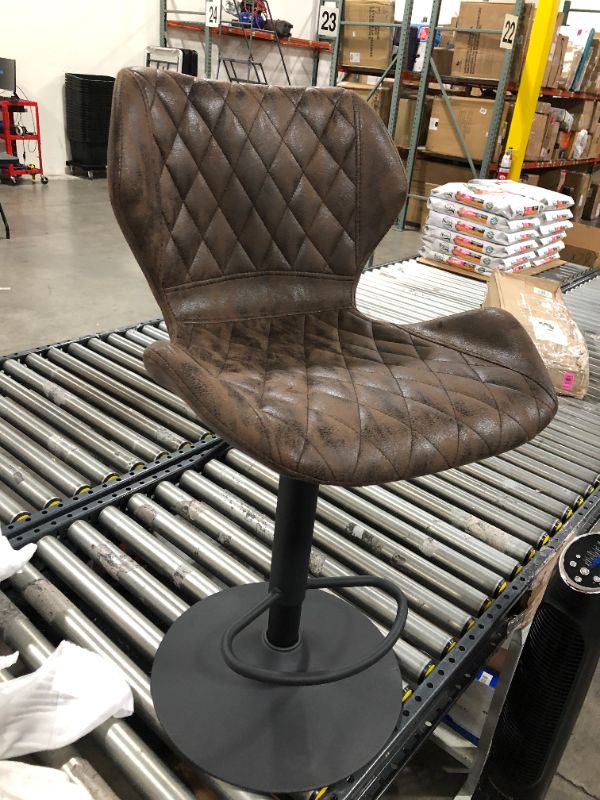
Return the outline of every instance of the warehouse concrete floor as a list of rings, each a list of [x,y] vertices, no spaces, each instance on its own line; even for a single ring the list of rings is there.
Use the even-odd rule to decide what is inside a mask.
[[[11,225],[11,241],[3,241],[4,232],[0,225],[0,353],[8,353],[160,316],[159,310],[116,224],[108,201],[106,181],[61,177],[51,179],[46,187],[23,180],[20,186],[0,185],[0,199]],[[599,670],[547,800],[600,800],[600,770],[597,753],[600,736],[600,674]],[[449,760],[431,745],[427,745],[411,763],[388,794],[399,800],[444,800],[454,797],[463,780]],[[391,231],[376,251],[375,264],[413,256],[420,246],[418,233]]]

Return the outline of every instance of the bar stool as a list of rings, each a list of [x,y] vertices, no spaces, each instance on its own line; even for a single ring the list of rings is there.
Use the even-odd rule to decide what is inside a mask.
[[[191,607],[167,631],[152,668],[152,692],[157,714],[175,748],[198,767],[230,783],[261,792],[295,792],[323,786],[346,777],[373,757],[400,724],[402,686],[399,666],[392,650],[408,612],[405,598],[394,584],[367,576],[329,580],[309,578],[311,545],[319,483],[353,486],[386,482],[432,473],[509,450],[534,437],[553,418],[557,402],[549,377],[531,340],[516,320],[502,310],[484,309],[403,327],[368,319],[354,306],[355,289],[363,266],[396,217],[406,197],[405,173],[396,148],[376,113],[353,93],[337,88],[285,88],[217,83],[146,69],[122,70],[115,86],[109,150],[109,183],[114,212],[164,315],[171,339],[148,346],[143,357],[151,376],[183,398],[209,428],[280,474],[270,582],[227,589]],[[395,598],[399,613],[386,638],[359,609],[330,591],[355,586],[377,586]]]

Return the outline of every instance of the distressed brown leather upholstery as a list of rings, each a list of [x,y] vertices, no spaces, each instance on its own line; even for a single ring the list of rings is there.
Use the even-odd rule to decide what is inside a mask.
[[[556,398],[547,373],[530,338],[512,316],[499,310],[479,310],[406,327],[372,321],[356,310],[354,290],[365,261],[394,220],[405,197],[405,174],[396,150],[378,116],[354,94],[340,89],[262,87],[199,81],[181,75],[144,69],[122,71],[117,81],[112,118],[109,173],[111,197],[116,216],[164,314],[172,341],[155,343],[144,352],[150,374],[182,396],[212,430],[285,475],[311,481],[347,485],[378,483],[434,472],[505,451],[533,438],[555,415]]]

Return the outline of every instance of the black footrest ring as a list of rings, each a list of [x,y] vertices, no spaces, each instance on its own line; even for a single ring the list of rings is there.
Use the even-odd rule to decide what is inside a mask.
[[[247,678],[277,685],[305,686],[326,684],[345,679],[363,671],[378,661],[393,648],[403,629],[407,618],[408,608],[407,600],[399,587],[384,579],[373,576],[350,576],[337,578],[312,578],[307,581],[307,589],[330,589],[368,586],[380,589],[393,597],[397,604],[397,614],[388,633],[371,653],[349,665],[336,670],[326,671],[289,673],[256,667],[240,660],[233,651],[233,643],[236,636],[262,614],[277,602],[280,596],[279,590],[271,590],[264,599],[225,632],[221,646],[223,657],[228,666],[237,673]]]

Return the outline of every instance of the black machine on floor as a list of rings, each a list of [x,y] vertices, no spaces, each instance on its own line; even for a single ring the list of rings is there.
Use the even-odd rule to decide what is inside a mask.
[[[561,553],[557,567],[541,604],[536,613],[495,733],[488,761],[473,800],[544,800],[575,724],[597,667],[600,654],[600,634],[598,620],[600,609],[600,530],[576,537]]]

